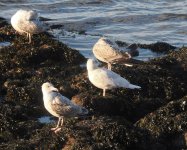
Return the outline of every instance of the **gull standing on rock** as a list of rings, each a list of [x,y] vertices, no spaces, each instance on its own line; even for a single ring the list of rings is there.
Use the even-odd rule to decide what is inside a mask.
[[[45,108],[54,116],[58,117],[59,119],[56,127],[51,129],[52,130],[56,133],[61,130],[61,126],[63,125],[63,117],[71,117],[82,116],[88,114],[88,110],[85,108],[77,105],[73,103],[67,98],[63,96],[59,93],[57,88],[54,87],[51,83],[47,82],[42,84],[42,89],[44,104]]]
[[[34,10],[25,10],[21,9],[17,11],[11,18],[11,24],[15,30],[21,34],[26,34],[29,40],[29,43],[31,43],[31,36],[34,34],[36,34],[46,31],[48,28],[44,23],[39,20],[38,13]]]
[[[116,43],[106,38],[103,37],[99,39],[93,47],[93,53],[95,57],[99,60],[103,62],[106,62],[108,65],[108,69],[111,70],[111,64],[117,62],[124,60],[122,61],[126,60],[125,61],[130,59],[131,57],[131,55],[127,52],[121,51]],[[133,65],[125,64],[128,66],[132,66]]]
[[[106,90],[111,89],[123,87],[121,88],[137,89],[135,88],[139,89],[142,87],[135,85],[134,85],[130,83],[124,78],[122,77],[118,74],[112,71],[108,70],[104,68],[98,68],[98,67],[94,61],[93,59],[88,59],[87,63],[88,77],[91,83],[98,88],[103,89],[103,96],[105,96]]]

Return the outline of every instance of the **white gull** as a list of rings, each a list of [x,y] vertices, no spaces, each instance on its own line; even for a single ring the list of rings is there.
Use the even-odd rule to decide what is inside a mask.
[[[134,85],[130,83],[126,79],[122,77],[118,74],[112,71],[108,70],[104,68],[99,68],[96,64],[93,59],[88,59],[87,63],[88,77],[91,83],[98,88],[103,89],[103,96],[105,96],[106,90],[111,89],[118,88],[123,87],[121,88],[138,89],[142,87],[135,85]]]
[[[101,38],[97,41],[93,47],[93,50],[92,50],[95,57],[99,60],[103,62],[106,62],[108,65],[108,69],[111,70],[111,64],[116,63],[114,62],[118,62],[122,60],[127,60],[131,58],[131,55],[127,52],[125,52],[119,49],[118,45],[114,42],[106,38],[103,37]],[[131,66],[132,65],[126,64],[127,66]]]
[[[42,89],[44,104],[45,108],[47,109],[49,113],[50,113],[54,116],[58,117],[59,119],[56,127],[51,129],[52,130],[56,133],[61,130],[61,126],[63,125],[63,118],[66,117],[74,117],[88,114],[88,110],[85,108],[77,105],[73,103],[67,98],[63,96],[59,93],[57,88],[54,87],[51,83],[47,82],[42,84]]]
[[[46,31],[48,28],[44,23],[39,20],[38,13],[34,10],[25,10],[21,9],[17,11],[11,18],[11,24],[14,29],[21,34],[26,34],[29,40],[29,43],[31,43],[31,36],[34,34],[36,34]]]

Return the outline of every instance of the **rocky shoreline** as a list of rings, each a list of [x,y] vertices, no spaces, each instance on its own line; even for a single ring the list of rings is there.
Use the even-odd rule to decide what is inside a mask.
[[[79,52],[68,47],[64,44],[59,42],[47,33],[40,34],[34,36],[32,44],[27,44],[27,39],[23,36],[16,34],[13,28],[2,18],[0,18],[0,42],[10,42],[11,45],[0,49],[0,66],[1,70],[0,79],[0,95],[1,99],[0,104],[0,149],[6,150],[15,149],[49,149],[60,150],[58,149],[70,150],[85,149],[83,150],[114,149],[118,150],[121,149],[155,149],[172,149],[174,150],[187,148],[187,103],[187,47],[180,48],[176,51],[173,51],[174,47],[168,44],[158,43],[150,45],[139,45],[139,47],[148,47],[158,52],[167,52],[166,56],[145,62],[138,61],[133,67],[127,67],[123,65],[114,65],[113,70],[133,83],[141,86],[142,90],[137,90],[119,89],[108,91],[106,97],[102,97],[102,91],[93,86],[88,80],[86,68],[79,66],[87,61]],[[88,117],[75,119],[65,119],[65,124],[61,132],[57,135],[49,130],[55,124],[44,124],[38,121],[39,117],[51,115],[44,109],[41,88],[41,84],[47,81],[52,82],[60,91],[65,96],[72,99],[75,103],[82,105],[89,109],[90,113]]]

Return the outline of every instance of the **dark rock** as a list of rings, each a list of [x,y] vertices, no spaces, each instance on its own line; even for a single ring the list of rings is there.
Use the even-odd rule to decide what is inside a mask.
[[[168,149],[179,149],[186,148],[186,140],[187,122],[186,114],[187,106],[187,98],[186,96],[181,99],[176,101],[172,101],[165,106],[162,107],[155,111],[147,115],[136,123],[136,126],[145,129],[149,130],[152,135],[158,140],[166,145],[167,145]]]
[[[138,56],[139,55],[139,51],[136,49],[138,49],[138,45],[134,43],[135,44],[131,44],[129,45],[128,43],[120,41],[115,41],[116,44],[120,47],[126,47],[128,51],[129,54],[133,57]]]
[[[132,44],[128,46],[128,50],[129,48],[128,52],[131,56],[132,57],[139,56],[138,45],[136,44]]]
[[[43,17],[39,17],[40,21],[48,21],[53,20],[48,18]]]
[[[78,51],[71,49],[65,45],[53,39],[49,34],[45,33],[33,36],[33,40],[31,44],[28,44],[24,36],[16,34],[10,25],[4,25],[0,30],[1,37],[0,41],[9,41],[13,44],[0,50],[0,63],[1,71],[0,80],[1,86],[0,90],[3,98],[0,104],[0,123],[1,127],[0,136],[0,149],[35,149],[39,147],[46,149],[59,149],[63,146],[63,141],[61,137],[56,137],[56,135],[51,136],[51,131],[49,134],[49,128],[45,129],[42,124],[37,121],[37,118],[48,114],[43,105],[41,89],[42,83],[49,81],[53,83],[57,86],[62,84],[66,85],[65,78],[68,82],[68,78],[82,71],[79,65],[86,60]],[[67,85],[65,88],[58,88],[62,91],[66,93],[67,89]],[[67,94],[72,95],[73,90]],[[46,142],[48,146],[45,146]]]
[[[133,111],[133,106],[130,102],[129,99],[122,98],[112,95],[107,94],[109,95],[105,97],[104,98],[101,94],[100,96],[97,94],[90,96],[90,94],[86,93],[82,93],[78,95],[77,95],[72,98],[72,101],[80,105],[85,106],[88,108],[90,108],[90,112],[93,111],[95,115],[96,113],[110,115],[115,115],[124,116],[125,118],[129,118],[131,117],[131,113],[129,113]]]
[[[129,44],[125,42],[119,41],[115,41],[116,44],[120,47],[127,47]]]
[[[168,55],[162,58],[159,58],[151,61],[151,63],[152,63],[159,66],[167,69],[171,71],[171,72],[175,72],[178,75],[182,75],[182,76],[186,74],[187,70],[187,52],[186,47],[183,47],[178,50],[179,51],[169,53]]]
[[[167,53],[172,50],[176,49],[176,47],[164,42],[156,42],[158,43],[148,44],[138,44],[138,47],[147,49],[151,49],[153,52],[162,53]]]
[[[63,27],[63,25],[59,24],[53,24],[55,25],[51,25],[50,28],[53,29],[58,29]]]
[[[129,45],[128,43],[121,41],[116,41],[116,44],[120,47],[127,47],[129,50],[130,48],[129,52],[134,58],[134,56],[138,56],[139,55],[139,51],[137,50],[138,46],[140,48],[149,49],[154,52],[167,54],[168,53],[171,51],[176,49],[178,47],[176,47],[164,42],[158,42],[151,44],[136,44],[136,43]]]
[[[68,128],[73,128],[73,130],[70,130],[66,131],[68,126],[69,122],[67,123],[65,129],[64,127],[62,132],[63,136],[66,132],[67,138],[67,142],[64,146],[64,148],[70,147],[67,149],[91,149],[95,150],[100,149],[116,149],[114,150],[121,149],[145,149],[149,147],[148,143],[150,143],[151,142],[149,133],[145,131],[135,127],[129,122],[123,118],[121,117],[113,117],[105,116],[101,117],[97,116],[93,116],[92,119],[85,120],[75,124],[71,127]]]
[[[0,28],[5,26],[8,25],[7,21],[3,18],[0,17]]]

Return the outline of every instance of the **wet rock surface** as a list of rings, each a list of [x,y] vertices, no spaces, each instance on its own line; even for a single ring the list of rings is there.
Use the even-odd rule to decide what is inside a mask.
[[[176,47],[164,42],[158,42],[150,44],[143,44],[137,43],[139,44],[134,43],[129,45],[128,43],[121,41],[116,41],[116,44],[120,47],[126,47],[130,49],[134,49],[138,47],[140,48],[149,49],[154,52],[161,53],[167,53],[173,50],[177,49],[177,47]],[[136,56],[139,54],[134,55]]]
[[[174,52],[171,45],[160,43],[151,45],[155,51],[163,51],[167,49],[168,55],[146,62],[139,62],[130,67],[118,64],[114,65],[113,70],[133,83],[143,87],[139,90],[119,89],[106,91],[106,97],[102,97],[102,90],[98,89],[91,84],[87,77],[87,72],[85,67],[79,67],[87,61],[79,52],[70,48],[54,39],[47,33],[43,33],[38,35],[34,35],[32,43],[28,44],[25,36],[17,34],[13,29],[5,20],[0,18],[0,42],[9,41],[11,45],[0,49],[0,109],[0,149],[8,150],[11,149],[59,149],[71,150],[84,149],[96,150],[101,149],[128,149],[185,149],[187,141],[187,129],[186,125],[187,99],[187,48],[184,47]],[[64,95],[72,99],[72,101],[89,109],[89,115],[84,118],[65,118],[65,123],[60,134],[55,134],[49,130],[57,124],[52,123],[46,124],[38,122],[39,117],[51,115],[44,109],[41,88],[41,84],[48,81],[52,82],[59,90]]]

